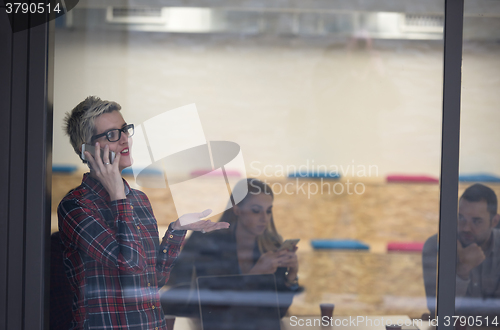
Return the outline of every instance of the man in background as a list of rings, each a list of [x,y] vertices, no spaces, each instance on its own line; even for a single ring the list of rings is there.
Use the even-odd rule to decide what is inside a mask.
[[[481,184],[474,184],[466,189],[459,201],[456,282],[456,315],[472,315],[495,316],[500,314],[500,229],[496,228],[500,220],[500,216],[497,212],[497,196],[491,188]],[[427,239],[423,249],[422,258],[424,281],[428,307],[433,318],[435,316],[436,288],[436,277],[438,246],[437,234]],[[500,323],[500,317],[496,320]]]

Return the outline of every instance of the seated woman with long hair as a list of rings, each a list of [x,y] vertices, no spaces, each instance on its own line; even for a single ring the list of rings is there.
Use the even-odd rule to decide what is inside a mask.
[[[293,294],[298,291],[298,263],[296,251],[279,250],[283,240],[276,230],[272,212],[274,195],[270,187],[266,184],[256,179],[247,179],[239,181],[234,191],[241,191],[239,185],[248,185],[248,194],[241,202],[224,212],[219,221],[230,223],[230,228],[208,233],[194,232],[186,242],[170,275],[168,285],[173,287],[162,296],[162,304],[165,314],[181,316],[198,316],[199,312],[197,296],[194,290],[196,277],[203,276],[235,275],[240,274],[275,274],[281,318],[284,316],[293,299]]]

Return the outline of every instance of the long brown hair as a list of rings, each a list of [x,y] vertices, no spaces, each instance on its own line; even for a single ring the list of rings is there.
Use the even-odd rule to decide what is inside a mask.
[[[271,214],[271,220],[264,233],[258,236],[257,239],[258,247],[261,253],[264,253],[270,251],[275,251],[280,247],[283,242],[282,238],[278,233],[275,226],[272,212]],[[251,197],[262,193],[270,195],[274,200],[274,195],[270,187],[265,183],[259,180],[252,178],[239,181],[234,188],[233,191],[241,191],[241,185],[247,185],[248,191],[247,195],[236,205],[244,205]],[[233,233],[236,227],[238,218],[231,207],[224,212],[218,222],[228,222]],[[232,205],[230,201],[234,199],[232,195],[228,205]]]

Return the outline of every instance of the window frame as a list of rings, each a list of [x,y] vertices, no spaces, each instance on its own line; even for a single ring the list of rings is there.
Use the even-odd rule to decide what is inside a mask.
[[[0,120],[0,153],[6,157],[0,164],[0,291],[0,329],[48,329],[49,295],[51,195],[52,167],[52,135],[54,48],[54,21],[23,31],[12,33],[7,15],[2,10],[0,18],[0,80],[0,100],[1,115]],[[455,304],[455,286],[456,258],[458,186],[462,47],[464,0],[445,0],[444,54],[443,61],[443,107],[439,230],[439,248],[437,280],[437,309],[440,319],[454,314]],[[438,329],[452,329],[441,324]]]

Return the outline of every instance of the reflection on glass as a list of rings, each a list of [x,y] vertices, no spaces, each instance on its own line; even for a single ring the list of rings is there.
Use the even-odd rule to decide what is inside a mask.
[[[237,186],[247,186],[248,192],[245,198],[234,207],[225,211],[218,221],[230,223],[230,229],[207,234],[193,233],[186,242],[182,251],[169,277],[168,285],[174,287],[162,294],[162,304],[166,314],[197,317],[202,309],[212,308],[216,305],[230,313],[240,313],[244,312],[260,314],[259,320],[269,319],[257,327],[260,328],[269,328],[268,324],[277,319],[279,324],[279,316],[284,316],[292,302],[294,295],[300,292],[298,277],[299,265],[296,252],[296,240],[284,242],[277,230],[273,216],[274,194],[270,187],[261,181],[253,178],[239,181],[235,189],[242,189]],[[242,317],[234,317],[235,325],[228,319],[228,329],[244,329],[249,323],[256,322],[255,316]],[[205,328],[215,328],[207,323],[207,317],[224,318],[215,311],[210,310],[202,319]],[[201,297],[192,294],[198,287],[201,278],[203,289],[208,292]],[[217,294],[223,295],[240,285],[239,291],[219,301]],[[271,308],[273,305],[277,312],[266,315],[261,309]],[[255,275],[242,278],[227,275]],[[257,276],[267,274],[272,276]],[[241,306],[237,310],[235,306]]]
[[[500,220],[500,216],[497,212],[497,196],[492,189],[482,184],[477,183],[468,187],[461,196],[459,200],[458,221],[457,266],[456,286],[457,302],[457,315],[491,315],[498,310],[497,303],[499,275],[496,271],[500,250],[496,248],[500,239],[500,229],[496,228]],[[438,243],[436,234],[427,240],[424,246],[423,253],[424,280],[428,299],[428,305],[431,315],[435,315],[436,274]]]
[[[174,272],[161,293],[166,315],[179,326],[190,316],[175,299],[188,295],[193,308],[190,312],[200,315],[197,281],[202,276],[252,275],[262,256],[277,249],[281,241],[300,239],[294,253],[299,269],[281,266],[274,272],[261,269],[258,274],[275,274],[281,322],[285,327],[318,322],[321,315],[320,304],[334,304],[333,321],[352,316],[363,317],[362,322],[383,327],[381,317],[392,321],[416,319],[427,311],[421,251],[424,241],[438,230],[441,129],[442,49],[443,1],[437,0],[418,8],[391,7],[388,3],[366,8],[359,4],[348,8],[333,3],[321,8],[311,6],[287,8],[274,2],[254,6],[251,1],[241,7],[221,8],[195,7],[189,8],[114,6],[105,8],[88,5],[75,8],[56,32],[54,128],[60,127],[64,113],[89,94],[118,101],[127,120],[135,124],[135,138],[139,137],[139,125],[160,114],[195,103],[207,141],[232,141],[240,147],[246,173],[225,171],[224,178],[230,183],[246,177],[258,179],[274,196],[271,202],[275,233],[269,237],[272,247],[249,245],[240,254],[233,246],[222,248],[231,235],[210,240],[210,235],[196,233],[190,236],[174,268],[186,268],[183,277]],[[54,174],[53,191],[54,209],[65,194],[80,183],[85,168],[76,162],[62,132],[54,129],[54,165],[72,165],[76,170],[69,174]],[[161,234],[178,217],[171,188],[143,188],[125,168],[123,173],[131,185],[144,191],[150,199]],[[190,166],[176,167],[176,172],[167,175],[167,182],[188,182],[207,169]],[[191,201],[215,191],[208,185],[186,199]],[[209,251],[194,264],[189,262],[191,251]],[[229,211],[253,213],[245,202]]]
[[[500,192],[498,167],[500,163],[494,141],[500,136],[496,125],[500,119],[498,109],[500,99],[497,91],[500,86],[499,74],[500,70],[500,48],[498,42],[500,35],[500,27],[499,11],[492,2],[485,5],[471,2],[466,5],[464,21],[462,101],[461,118],[460,177],[460,191],[464,191],[459,201],[458,220],[457,263],[455,314],[463,317],[461,323],[474,326],[481,322],[483,326],[500,326],[500,241],[499,216],[497,212],[497,197]]]
[[[493,315],[499,311],[500,301],[500,292],[498,286],[500,276],[496,270],[500,254],[500,230],[495,228],[499,222],[500,216],[497,212],[497,197],[493,190],[481,184],[476,184],[467,188],[460,199],[459,206],[458,229],[457,258],[457,302],[456,307],[459,315]]]

